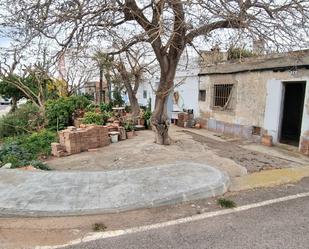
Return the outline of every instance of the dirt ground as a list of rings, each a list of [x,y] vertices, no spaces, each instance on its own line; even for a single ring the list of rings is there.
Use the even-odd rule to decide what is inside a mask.
[[[170,136],[172,140],[172,144],[168,146],[161,146],[154,143],[153,140],[154,136],[152,131],[139,131],[136,137],[90,152],[84,152],[79,154],[61,158],[56,158],[52,159],[47,162],[52,169],[59,170],[113,170],[142,167],[161,165],[172,163],[176,161],[189,161],[199,163],[205,163],[227,172],[231,177],[235,177],[243,175],[247,173],[256,172],[267,169],[275,169],[279,168],[303,166],[309,163],[309,159],[303,156],[298,153],[290,152],[288,156],[284,156],[288,153],[285,149],[277,148],[269,148],[246,141],[234,139],[221,138],[218,134],[213,133],[206,130],[182,129],[178,127],[172,126],[170,130]],[[255,149],[250,148],[253,144]]]

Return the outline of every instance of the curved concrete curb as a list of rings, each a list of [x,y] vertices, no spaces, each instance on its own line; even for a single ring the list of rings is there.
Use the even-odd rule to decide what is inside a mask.
[[[230,181],[227,175],[214,168],[205,165],[186,162],[179,162],[174,164],[126,170],[98,172],[84,172],[80,171],[66,172],[53,171],[47,172],[32,172],[16,170],[0,170],[0,214],[39,216],[80,215],[85,214],[106,213],[144,208],[154,207],[214,196],[222,194],[227,191]]]

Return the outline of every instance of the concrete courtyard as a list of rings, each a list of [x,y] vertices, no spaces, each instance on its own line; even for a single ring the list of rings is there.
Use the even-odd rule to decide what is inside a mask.
[[[295,167],[299,167],[309,165],[309,158],[297,152],[294,147],[267,147],[249,141],[226,137],[220,135],[203,129],[186,129],[175,126],[171,126],[169,133],[172,140],[171,146],[161,146],[153,143],[154,136],[152,131],[149,130],[137,132],[138,136],[106,147],[99,148],[90,152],[85,152],[65,157],[52,159],[46,162],[52,169],[62,171],[75,170],[88,171],[113,170],[150,167],[165,164],[172,164],[178,161],[187,161],[209,165],[227,173],[231,178],[243,176],[252,173],[268,170]]]

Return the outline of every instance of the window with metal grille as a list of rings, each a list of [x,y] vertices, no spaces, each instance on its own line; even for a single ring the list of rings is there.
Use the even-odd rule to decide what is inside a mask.
[[[215,84],[214,87],[214,101],[213,103],[214,107],[222,107],[226,108],[228,103],[230,100],[233,84]]]
[[[199,90],[199,101],[206,101],[206,90]]]

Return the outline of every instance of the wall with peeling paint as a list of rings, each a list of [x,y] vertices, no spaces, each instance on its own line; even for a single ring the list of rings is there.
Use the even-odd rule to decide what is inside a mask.
[[[266,129],[274,137],[274,141],[277,142],[281,119],[282,99],[282,82],[287,81],[305,81],[309,84],[309,70],[305,69],[301,69],[291,72],[290,71],[276,72],[271,70],[251,72],[244,72],[229,74],[217,74],[200,76],[199,83],[199,89],[206,90],[206,102],[199,101],[200,117],[209,120],[214,120],[222,122],[244,126],[257,126]],[[232,82],[237,89],[233,93],[231,110],[218,110],[212,107],[213,100],[214,84],[226,84]],[[302,124],[302,135],[309,132],[309,87],[307,83],[306,88],[305,103]]]

